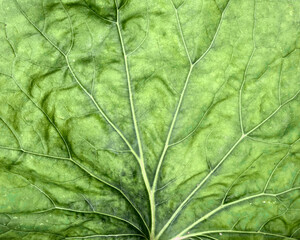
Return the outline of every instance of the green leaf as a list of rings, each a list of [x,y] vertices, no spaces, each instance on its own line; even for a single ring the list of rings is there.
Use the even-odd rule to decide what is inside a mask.
[[[300,80],[300,1],[294,0],[113,0],[0,0],[0,235],[0,239],[48,240],[73,239],[106,239],[193,240],[300,239],[300,109],[299,104]]]

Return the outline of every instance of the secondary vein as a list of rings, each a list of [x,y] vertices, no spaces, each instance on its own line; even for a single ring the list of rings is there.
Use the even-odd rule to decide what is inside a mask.
[[[158,176],[164,159],[167,151],[170,145],[169,144],[170,139],[180,110],[186,90],[190,79],[190,77],[195,66],[205,57],[212,47],[218,34],[222,21],[228,5],[229,1],[228,2],[224,9],[223,13],[222,14],[214,36],[210,44],[204,53],[193,63],[189,54],[187,47],[186,41],[184,37],[178,14],[178,10],[176,9],[174,4],[171,0],[172,5],[175,11],[176,15],[177,22],[181,37],[186,53],[188,59],[190,64],[190,68],[183,88],[176,108],[175,112],[168,134],[164,147],[163,151],[161,156],[156,170],[152,188],[153,188],[154,192],[157,186]],[[160,237],[169,226],[173,220],[181,210],[181,209],[178,208],[174,213],[172,216],[160,231],[155,239],[159,239]],[[183,202],[184,206],[185,202]]]

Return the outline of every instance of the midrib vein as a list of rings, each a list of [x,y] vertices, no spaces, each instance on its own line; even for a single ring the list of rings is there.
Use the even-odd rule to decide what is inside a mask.
[[[149,199],[151,214],[151,227],[150,238],[153,239],[155,234],[155,206],[154,193],[151,188],[150,184],[146,171],[145,165],[142,145],[138,126],[135,113],[135,109],[133,99],[131,79],[130,75],[129,70],[128,60],[126,51],[123,36],[121,31],[120,22],[120,13],[118,5],[116,1],[117,0],[114,0],[114,1],[116,8],[116,12],[117,18],[116,25],[118,32],[119,37],[122,50],[122,54],[124,58],[124,63],[125,67],[128,90],[130,105],[133,123],[136,137],[139,151],[139,156],[138,160],[140,167],[143,179],[147,192]]]
[[[162,153],[157,166],[156,169],[154,179],[152,185],[152,189],[154,201],[155,203],[155,191],[156,193],[158,179],[161,167],[166,154],[169,147],[169,143],[172,135],[175,124],[180,110],[186,90],[188,85],[193,68],[195,64],[192,63],[190,55],[188,51],[187,46],[182,30],[177,10],[174,5],[174,3],[170,0],[175,11],[176,15],[177,24],[179,29],[180,34],[184,47],[187,57],[188,58],[190,67],[182,90],[177,105],[168,133],[164,146]],[[160,231],[156,237],[156,239],[158,239],[162,233],[162,231]]]

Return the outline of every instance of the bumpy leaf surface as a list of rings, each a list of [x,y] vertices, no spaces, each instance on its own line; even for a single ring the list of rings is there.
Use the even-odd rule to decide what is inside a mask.
[[[300,111],[299,102],[300,80],[300,0],[61,0],[0,0],[0,226],[0,239],[48,240],[73,239],[126,239],[177,240],[182,239],[205,240],[261,240],[300,239]]]

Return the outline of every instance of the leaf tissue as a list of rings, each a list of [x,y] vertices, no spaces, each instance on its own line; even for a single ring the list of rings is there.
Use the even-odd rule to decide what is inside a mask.
[[[300,0],[29,0],[0,0],[0,239],[47,240],[77,239],[138,240],[297,240],[300,236]]]

